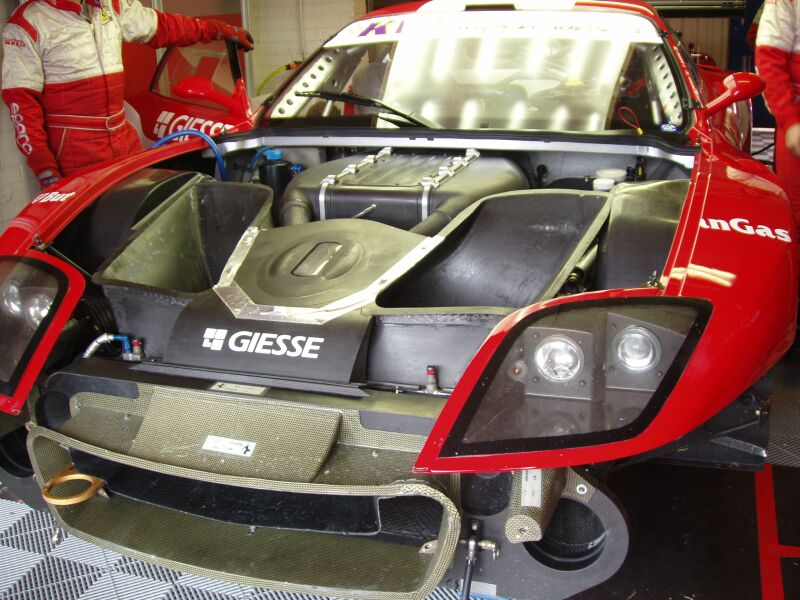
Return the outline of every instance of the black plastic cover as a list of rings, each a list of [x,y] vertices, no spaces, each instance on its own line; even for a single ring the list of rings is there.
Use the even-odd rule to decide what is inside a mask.
[[[597,192],[534,190],[495,195],[484,200],[470,221],[466,222],[400,283],[387,290],[378,301],[382,307],[449,307],[484,306],[518,308],[555,295],[564,283],[574,265],[587,250],[605,222],[609,209],[608,194]]]
[[[463,208],[486,196],[502,192],[527,188],[528,184],[523,172],[511,160],[494,157],[480,157],[445,180],[431,192],[425,207],[421,182],[426,178],[437,177],[440,168],[448,164],[454,155],[434,154],[390,154],[377,159],[374,164],[364,166],[355,173],[342,177],[338,182],[327,187],[324,196],[324,208],[320,210],[320,197],[322,182],[327,176],[340,174],[349,165],[361,163],[367,155],[355,155],[316,166],[298,175],[289,186],[281,202],[282,212],[285,205],[300,202],[312,207],[311,220],[319,220],[323,212],[326,219],[349,218],[375,204],[376,208],[363,218],[388,224],[406,230],[411,229],[446,202],[454,200]]]
[[[613,289],[642,286],[656,271],[660,275],[668,256],[688,191],[689,180],[671,180],[617,186],[610,197],[612,205],[607,232],[602,239],[598,255],[596,285],[597,289]]]
[[[304,380],[344,383],[362,379],[361,348],[369,329],[371,318],[357,311],[320,325],[237,319],[212,290],[196,297],[180,315],[175,324],[164,359],[167,363],[232,372],[247,373]]]
[[[329,221],[308,223],[298,226],[260,230],[233,279],[255,304],[300,307],[321,307],[365,289],[426,238],[382,224],[369,221],[349,219],[339,219]]]
[[[56,240],[55,247],[67,255],[85,270],[92,273],[123,244],[131,232],[133,225],[174,194],[179,188],[187,183],[197,173],[164,169],[145,168],[137,172],[111,188],[66,227]]]
[[[426,381],[426,370],[428,365],[437,367],[438,385],[444,389],[453,389],[476,352],[494,327],[502,319],[503,315],[485,314],[424,314],[420,315],[383,315],[376,318],[371,337],[367,366],[367,379],[371,382],[425,387]]]

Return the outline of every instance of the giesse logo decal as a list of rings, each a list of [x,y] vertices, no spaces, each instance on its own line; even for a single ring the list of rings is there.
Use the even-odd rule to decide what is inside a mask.
[[[224,329],[207,328],[204,334],[203,348],[209,348],[215,351],[221,351],[228,332]]]
[[[238,331],[228,337],[228,330],[224,329],[207,328],[204,333],[203,348],[207,348],[213,351],[221,351],[224,347],[233,352],[282,356],[314,359],[318,358],[320,349],[326,338],[301,336],[294,336],[285,334],[263,333],[248,331]]]

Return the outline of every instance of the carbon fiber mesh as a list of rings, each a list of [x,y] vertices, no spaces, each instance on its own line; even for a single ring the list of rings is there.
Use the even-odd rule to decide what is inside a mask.
[[[551,518],[541,542],[541,547],[556,555],[569,557],[583,554],[590,548],[596,546],[605,534],[602,524],[589,508],[578,502],[568,499],[559,503]]]
[[[70,400],[70,413],[72,417],[63,424],[60,429],[67,436],[80,438],[88,443],[102,446],[120,452],[128,452],[148,409],[153,390],[152,386],[140,386],[138,398],[132,399],[94,393],[82,392],[75,394]]]
[[[509,510],[509,516],[505,526],[505,533],[508,540],[512,543],[519,543],[540,540],[557,505],[566,480],[566,469],[553,470],[549,469],[539,471],[541,478],[541,493],[539,506],[526,506],[524,495],[523,472],[514,472]]]
[[[417,497],[395,497],[380,500],[381,531],[384,533],[414,537],[426,542],[437,538],[441,524],[441,506],[437,505],[439,510],[431,509],[430,500],[422,501]]]
[[[337,412],[294,406],[282,406],[244,399],[239,400],[202,393],[192,394],[188,403],[186,391],[173,388],[156,388],[141,427],[131,447],[133,455],[156,462],[242,476],[287,481],[312,481],[329,454],[338,432],[340,417]],[[202,450],[203,443],[210,434],[222,437],[256,443],[252,455],[247,457],[226,456]]]
[[[233,396],[225,394],[139,384],[139,398],[132,399],[82,392],[75,395],[70,402],[71,418],[58,430],[69,437],[110,450],[162,463],[235,475],[285,481],[316,481],[329,484],[378,485],[406,479],[425,438],[421,436],[372,430],[362,427],[358,411],[327,408],[304,403]],[[257,443],[251,458],[224,457],[200,450],[209,434]]]
[[[20,416],[15,417],[4,413],[0,413],[0,438],[23,425],[25,421],[24,417]]]
[[[771,397],[772,408],[769,420],[768,462],[772,464],[793,467],[800,467],[800,382],[793,382],[797,377],[793,373],[793,377],[789,376],[776,378],[775,388]]]
[[[269,481],[170,466],[107,451],[42,428],[35,428],[29,437],[29,446],[39,482],[46,481],[70,461],[65,447],[70,447],[114,461],[154,471],[243,487],[310,493],[352,495],[371,495],[383,497],[416,496],[432,498],[442,506],[443,516],[438,532],[437,550],[433,556],[420,555],[418,547],[380,542],[369,538],[261,528],[252,533],[247,526],[233,525],[148,505],[117,496],[107,499],[96,497],[80,505],[69,507],[53,507],[53,513],[68,532],[105,548],[162,566],[204,576],[226,579],[235,583],[266,586],[285,591],[302,593],[313,589],[319,593],[380,600],[424,598],[442,578],[453,558],[460,527],[456,508],[446,496],[427,485],[416,483],[400,483],[381,486],[327,485]]]

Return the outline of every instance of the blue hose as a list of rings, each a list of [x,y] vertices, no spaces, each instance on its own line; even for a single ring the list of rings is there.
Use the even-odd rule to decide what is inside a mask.
[[[258,160],[272,148],[268,146],[265,146],[258,150],[252,159],[248,167],[248,171],[253,172],[257,166]]]
[[[202,132],[195,130],[184,130],[169,134],[153,144],[150,148],[157,148],[176,138],[184,136],[193,136],[202,138],[212,150],[215,156],[221,181],[227,181],[228,177],[223,158],[219,148],[210,136]]]

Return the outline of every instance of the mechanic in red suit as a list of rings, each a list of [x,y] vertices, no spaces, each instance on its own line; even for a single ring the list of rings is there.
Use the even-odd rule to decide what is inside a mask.
[[[796,0],[766,0],[759,24],[756,42],[756,66],[759,74],[767,83],[764,95],[770,110],[776,120],[775,166],[777,174],[790,199],[796,227],[800,230],[800,14],[796,4]]]
[[[3,31],[4,56],[2,74],[2,96],[10,111],[18,147],[25,155],[29,166],[44,187],[84,167],[124,156],[141,148],[135,128],[125,119],[123,104],[124,76],[122,57],[122,41],[145,43],[155,48],[225,39],[234,41],[247,51],[253,48],[253,38],[247,31],[216,20],[204,20],[163,13],[145,7],[137,0],[29,0],[13,12]]]

